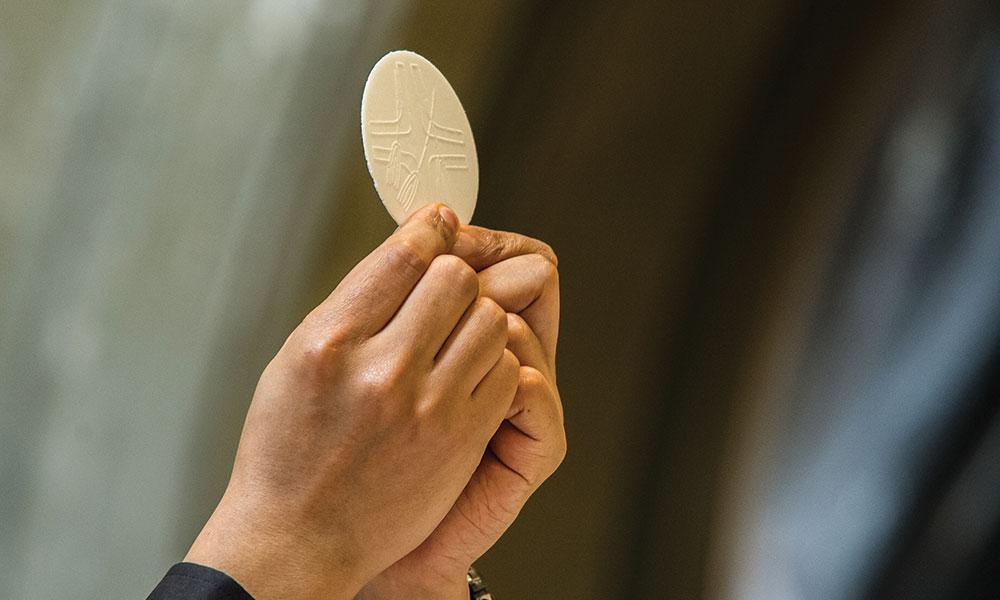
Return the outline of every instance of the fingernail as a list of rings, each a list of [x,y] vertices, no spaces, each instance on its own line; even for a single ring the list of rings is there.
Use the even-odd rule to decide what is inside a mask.
[[[459,228],[459,221],[457,216],[454,211],[444,204],[440,204],[438,207],[439,214],[442,218],[449,226],[452,232],[457,232]]]
[[[464,231],[460,231],[458,235],[455,243],[452,249],[452,253],[457,256],[467,256],[471,254],[474,249],[475,242],[472,236]]]

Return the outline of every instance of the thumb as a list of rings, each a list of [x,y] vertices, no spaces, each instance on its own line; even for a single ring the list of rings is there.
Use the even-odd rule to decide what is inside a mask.
[[[450,253],[462,259],[477,271],[484,269],[512,257],[530,254],[541,255],[554,265],[558,264],[556,255],[549,245],[539,240],[515,233],[488,229],[476,226],[463,226]]]

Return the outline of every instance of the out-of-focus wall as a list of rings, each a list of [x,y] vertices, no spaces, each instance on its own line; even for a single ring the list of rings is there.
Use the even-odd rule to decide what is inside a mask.
[[[963,589],[1000,541],[999,480],[1000,412],[983,381],[997,337],[996,102],[997,38],[981,2],[667,2],[324,0],[26,0],[0,3],[0,595],[13,598],[142,597],[184,552],[224,489],[245,411],[259,373],[290,330],[393,227],[372,189],[359,141],[359,99],[369,67],[391,48],[415,49],[440,67],[464,101],[476,138],[482,176],[475,223],[540,236],[559,252],[562,301],[559,372],[569,442],[568,459],[479,566],[500,598],[847,598],[879,590]]]
[[[10,598],[103,598],[144,596],[170,563],[178,560],[223,486],[237,435],[257,374],[301,315],[317,262],[328,263],[315,249],[337,218],[335,166],[354,150],[358,100],[369,55],[382,51],[375,41],[402,16],[398,3],[293,1],[213,2],[77,0],[4,3],[0,8],[0,377],[0,595]],[[372,210],[351,216],[351,231],[364,232],[380,214]]]
[[[170,564],[180,559],[224,489],[245,411],[259,372],[304,313],[329,292],[347,270],[392,230],[392,222],[379,205],[364,166],[359,139],[359,104],[369,67],[390,48],[413,47],[429,56],[447,73],[474,117],[490,107],[528,11],[525,2],[426,5],[396,0],[255,0],[251,2],[196,2],[101,0],[45,1],[0,5],[0,418],[0,589],[11,598],[142,597]]]

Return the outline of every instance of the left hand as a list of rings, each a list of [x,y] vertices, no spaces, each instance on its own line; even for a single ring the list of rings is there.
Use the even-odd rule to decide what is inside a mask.
[[[521,363],[518,390],[505,419],[492,438],[478,468],[445,518],[422,544],[370,581],[356,598],[469,598],[465,575],[472,563],[488,550],[511,525],[529,496],[553,473],[565,456],[566,446],[562,406],[556,383],[555,361],[559,316],[559,289],[556,257],[550,247],[542,242],[513,233],[494,231],[474,226],[464,226],[452,251],[478,272],[481,295],[496,301],[508,314],[508,348]]]

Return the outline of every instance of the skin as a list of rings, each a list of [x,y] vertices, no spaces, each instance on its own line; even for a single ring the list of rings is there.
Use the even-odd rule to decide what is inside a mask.
[[[555,355],[559,304],[555,256],[546,244],[518,235],[459,225],[453,212],[439,204],[421,209],[349,273],[335,290],[295,329],[262,375],[250,406],[227,491],[184,559],[220,569],[236,579],[258,600],[286,598],[468,598],[464,573],[512,523],[527,498],[556,468],[565,454],[562,409],[555,383]]]
[[[508,314],[508,348],[520,361],[518,389],[514,399],[473,476],[444,520],[419,547],[379,575],[366,586],[358,598],[468,599],[465,575],[472,563],[487,551],[513,522],[529,497],[555,470],[565,457],[566,447],[562,405],[556,385],[555,361],[559,314],[559,287],[556,255],[547,244],[520,235],[470,226],[463,229],[452,252],[478,271],[481,295],[494,299]]]

